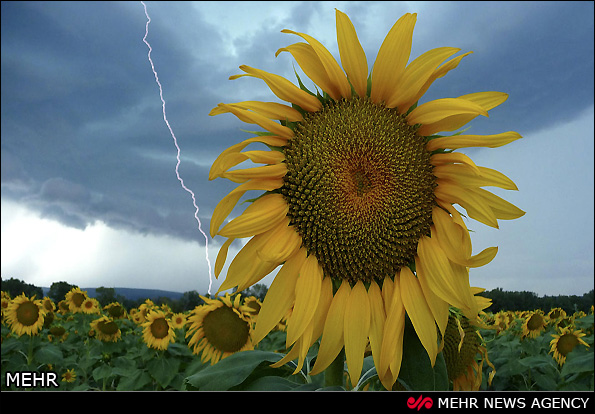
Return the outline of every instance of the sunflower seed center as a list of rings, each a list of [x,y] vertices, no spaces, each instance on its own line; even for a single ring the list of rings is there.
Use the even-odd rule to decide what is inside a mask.
[[[420,237],[428,233],[431,225],[432,209],[435,204],[434,189],[436,185],[429,154],[425,148],[425,139],[415,133],[415,128],[407,124],[405,117],[394,110],[361,98],[328,103],[320,111],[308,114],[296,127],[294,136],[283,149],[288,170],[281,191],[289,206],[288,218],[298,232],[308,253],[316,256],[325,273],[336,280],[362,281],[381,280],[386,277],[393,277],[398,269],[409,264],[413,260]]]

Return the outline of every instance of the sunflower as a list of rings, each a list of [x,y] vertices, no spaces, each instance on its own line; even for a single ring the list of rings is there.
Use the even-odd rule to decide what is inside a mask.
[[[176,329],[183,329],[186,323],[187,319],[186,315],[182,313],[174,313],[171,318],[171,322],[172,326]]]
[[[482,381],[483,362],[485,360],[492,369],[489,375],[488,384],[490,384],[495,374],[495,369],[488,358],[487,349],[483,340],[477,328],[464,316],[451,313],[444,335],[443,345],[443,353],[446,364],[448,376],[449,380],[453,382],[453,390],[478,391]]]
[[[56,306],[52,300],[52,299],[46,296],[42,299],[42,303],[45,309],[49,312],[53,312],[56,308]]]
[[[196,307],[188,318],[188,330],[185,338],[191,337],[188,343],[194,354],[200,355],[203,362],[210,361],[211,365],[228,356],[237,352],[254,349],[251,338],[250,319],[245,307],[241,306],[241,298],[239,294],[232,300],[230,294],[212,299],[200,296],[206,303]]]
[[[113,302],[103,307],[104,310],[111,318],[116,319],[123,319],[127,317],[126,309],[119,303],[117,302]]]
[[[550,353],[553,353],[553,357],[561,367],[565,363],[567,355],[580,343],[589,348],[589,345],[581,338],[587,335],[580,330],[575,330],[570,326],[565,328],[559,329],[558,334],[552,334],[553,338],[550,343]]]
[[[555,321],[560,319],[566,317],[566,313],[562,308],[558,307],[551,309],[547,316],[548,320],[553,321]]]
[[[150,311],[147,316],[146,321],[142,324],[143,328],[143,338],[147,346],[160,350],[166,350],[170,343],[175,342],[175,331],[163,312],[159,310],[154,311]]]
[[[65,299],[68,304],[70,312],[76,313],[83,312],[82,306],[85,300],[89,298],[86,291],[81,291],[81,289],[77,287],[70,289],[70,291],[65,295]]]
[[[525,338],[525,337],[536,338],[545,329],[547,322],[546,318],[541,311],[537,311],[533,312],[530,312],[525,318],[522,328],[522,337]]]
[[[58,302],[58,311],[63,315],[68,314],[66,313],[70,312],[70,307],[67,301],[65,299]]]
[[[3,294],[1,298],[1,308],[0,306],[1,311],[2,323],[4,320],[5,310],[7,309],[11,301],[11,298],[7,295],[5,298],[4,292],[2,292]]]
[[[498,171],[476,165],[467,155],[453,150],[468,147],[500,147],[522,137],[513,131],[492,135],[435,136],[439,131],[454,131],[506,101],[507,94],[499,92],[479,92],[417,104],[432,83],[456,67],[471,51],[451,59],[460,49],[449,47],[433,48],[408,64],[416,14],[405,14],[391,28],[379,51],[369,77],[367,60],[349,17],[336,10],[338,49],[344,71],[326,48],[308,34],[282,30],[306,40],[277,50],[290,53],[304,72],[323,92],[310,93],[298,77],[299,87],[280,76],[245,65],[239,67],[245,74],[230,76],[230,80],[246,76],[262,79],[277,97],[291,104],[251,101],[217,105],[209,115],[230,113],[247,123],[256,124],[266,130],[223,151],[210,168],[209,180],[221,177],[240,184],[218,203],[211,218],[210,233],[227,238],[218,254],[214,272],[218,276],[224,265],[229,247],[235,239],[252,237],[230,264],[219,292],[235,287],[240,291],[250,287],[282,264],[267,293],[255,327],[255,343],[264,338],[293,306],[293,311],[287,322],[287,346],[292,348],[283,362],[298,358],[300,368],[311,345],[323,335],[313,374],[321,372],[345,349],[348,370],[354,386],[360,376],[366,344],[370,341],[375,366],[384,386],[390,390],[400,371],[405,314],[409,315],[417,333],[433,363],[437,354],[437,328],[443,334],[448,320],[449,304],[458,308],[470,319],[476,319],[478,309],[468,278],[469,268],[486,265],[496,256],[497,248],[492,246],[473,256],[469,231],[454,203],[465,209],[469,217],[497,229],[499,219],[516,219],[525,212],[481,187],[492,186],[517,191],[515,183]],[[242,196],[249,190],[264,191],[240,216],[221,226]],[[264,143],[270,150],[241,151],[251,143]],[[247,159],[262,167],[229,170]]]
[[[97,339],[106,342],[117,342],[121,337],[121,332],[118,326],[114,320],[107,316],[101,316],[101,317],[91,322],[90,326],[94,332]]]
[[[99,314],[100,312],[100,305],[98,301],[94,298],[86,298],[81,306],[82,312],[88,314]]]
[[[51,341],[59,339],[63,342],[68,336],[68,334],[63,326],[59,325],[55,325],[51,327],[50,326],[48,338]]]
[[[143,314],[139,309],[133,308],[130,312],[131,319],[138,325],[142,325],[146,320],[146,319],[143,315]]]
[[[251,296],[244,299],[244,305],[246,309],[247,307],[247,312],[254,323],[257,319],[258,315],[262,306],[262,302],[257,298],[255,296]]]
[[[74,370],[75,369],[69,369],[64,373],[62,375],[62,382],[66,382],[70,383],[74,382],[76,378],[76,374]]]
[[[42,301],[26,297],[24,293],[12,300],[7,307],[5,316],[10,327],[13,332],[20,336],[26,334],[30,336],[37,335],[44,325],[45,316],[47,312],[43,306]]]

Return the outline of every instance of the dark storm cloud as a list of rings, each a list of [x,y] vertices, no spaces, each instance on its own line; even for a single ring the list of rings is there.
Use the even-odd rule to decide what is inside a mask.
[[[203,242],[197,231],[191,197],[181,187],[174,173],[176,150],[163,118],[157,86],[147,58],[148,49],[143,42],[146,20],[141,2],[2,3],[2,196],[27,203],[43,215],[80,229],[100,219],[110,226],[145,233],[163,234]],[[575,113],[593,102],[593,3],[444,3],[423,4],[424,14],[419,15],[413,44],[426,49],[448,45],[475,51],[428,92],[427,100],[486,90],[508,91],[510,100],[492,113],[488,122],[478,118],[471,131],[479,133],[496,133],[511,129],[526,133],[571,119]],[[278,48],[302,39],[279,32],[285,27],[305,32],[322,13],[324,2],[293,3],[287,18],[256,23],[247,35],[227,38],[217,21],[185,2],[146,3],[151,17],[148,40],[153,48],[152,57],[162,83],[168,119],[182,150],[181,173],[186,185],[196,194],[204,229],[208,229],[209,218],[217,202],[236,185],[225,180],[207,181],[209,166],[224,148],[248,137],[239,129],[259,129],[252,125],[247,126],[228,114],[210,118],[207,114],[218,103],[252,99],[275,100],[262,81],[250,78],[228,81],[230,75],[240,73],[238,65],[245,64],[293,78],[290,56],[275,58],[274,53]],[[347,3],[343,10],[352,17],[371,66],[384,35],[408,6],[401,3]],[[324,18],[334,28],[334,9]],[[380,31],[376,26],[378,21],[387,23]],[[365,40],[373,33],[376,44]],[[366,15],[368,9],[382,14]]]
[[[113,227],[145,232],[164,233],[196,240],[194,212],[190,195],[183,191],[175,175],[176,149],[162,118],[158,90],[147,59],[147,47],[142,41],[146,20],[141,4],[134,10],[128,4],[94,3],[2,4],[2,173],[3,195],[21,200],[38,210],[45,217],[51,217],[78,229],[101,219]],[[182,164],[179,172],[189,175],[186,184],[199,194],[208,192],[203,184],[208,171],[206,160],[213,160],[216,151],[208,148],[209,140],[200,137],[196,127],[199,114],[206,114],[216,100],[207,91],[208,77],[190,76],[190,68],[198,74],[214,73],[202,62],[196,62],[180,51],[171,35],[161,30],[157,19],[150,27],[150,40],[154,49],[167,51],[153,54],[160,77],[175,79],[170,83],[164,82],[165,95],[174,98],[167,107],[172,116],[170,122],[180,140],[180,146],[194,147],[187,152],[205,159],[202,165]],[[207,190],[220,200],[226,186]],[[201,214],[208,216],[214,206],[210,200]],[[170,44],[159,39],[170,37]]]

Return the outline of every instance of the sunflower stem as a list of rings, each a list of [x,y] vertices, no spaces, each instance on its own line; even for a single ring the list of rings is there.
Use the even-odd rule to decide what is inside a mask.
[[[30,366],[33,360],[33,335],[29,335],[29,342],[27,360],[27,365]]]
[[[326,368],[325,373],[325,387],[338,386],[344,387],[344,364],[345,356],[344,349],[341,350],[333,362]]]

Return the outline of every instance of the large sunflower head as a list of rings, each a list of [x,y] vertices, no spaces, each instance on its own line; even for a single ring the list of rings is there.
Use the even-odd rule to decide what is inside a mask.
[[[576,346],[581,344],[589,348],[589,345],[581,338],[587,335],[580,330],[576,330],[571,326],[559,329],[557,334],[552,334],[553,338],[550,343],[550,353],[553,353],[554,359],[558,362],[561,367],[564,364],[569,353],[573,351]]]
[[[143,329],[143,338],[147,346],[160,350],[164,350],[168,348],[169,344],[175,342],[175,332],[172,325],[165,315],[163,311],[157,310],[155,311],[150,311],[146,318],[146,322],[142,323]]]
[[[82,291],[79,287],[74,287],[65,295],[65,299],[68,304],[70,312],[75,313],[84,312],[83,304],[88,298],[87,291]]]
[[[498,171],[476,165],[469,157],[455,150],[467,147],[500,147],[521,137],[514,131],[489,136],[469,135],[437,136],[439,131],[454,131],[506,101],[508,95],[498,92],[479,92],[417,104],[432,83],[454,69],[469,52],[452,58],[461,49],[445,47],[430,50],[408,64],[417,14],[404,14],[388,32],[371,71],[350,19],[337,9],[337,37],[341,66],[324,46],[308,34],[282,30],[306,40],[280,49],[276,53],[289,52],[318,89],[316,94],[308,90],[298,77],[299,87],[280,76],[245,65],[239,67],[245,73],[229,79],[247,76],[263,80],[278,98],[288,103],[248,101],[219,105],[209,114],[231,113],[243,121],[266,129],[226,150],[214,161],[209,178],[222,177],[241,184],[218,203],[211,220],[211,234],[227,237],[219,253],[215,267],[217,276],[222,270],[230,244],[237,238],[252,237],[232,261],[220,292],[237,286],[237,291],[245,290],[283,263],[266,296],[255,329],[255,341],[262,339],[294,307],[287,324],[287,347],[293,346],[286,360],[298,358],[300,368],[309,347],[322,335],[321,347],[313,372],[321,372],[344,348],[351,380],[355,384],[360,376],[365,348],[370,339],[376,368],[384,385],[390,390],[400,371],[404,317],[407,313],[433,362],[437,353],[437,328],[443,332],[447,323],[449,305],[453,305],[474,321],[481,306],[474,298],[475,291],[469,285],[468,268],[486,265],[497,254],[494,246],[474,255],[468,230],[456,203],[470,217],[495,228],[499,219],[517,219],[525,212],[481,187],[493,186],[516,191],[515,183]],[[222,225],[242,196],[249,190],[265,191],[238,217]],[[270,150],[242,151],[251,143],[264,143]],[[230,169],[247,160],[263,165],[255,168]]]
[[[195,354],[200,355],[203,362],[209,361],[213,364],[226,357],[237,352],[253,349],[251,334],[250,317],[246,310],[241,304],[241,296],[236,294],[234,299],[228,293],[224,296],[213,299],[202,297],[206,304],[196,307],[187,319],[188,329],[186,337],[190,337],[188,344]]]
[[[9,304],[5,312],[6,319],[12,331],[19,336],[26,334],[30,336],[37,335],[44,325],[45,316],[47,312],[43,305],[41,300],[37,300],[28,297],[23,294],[13,299]]]

